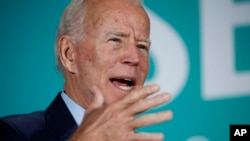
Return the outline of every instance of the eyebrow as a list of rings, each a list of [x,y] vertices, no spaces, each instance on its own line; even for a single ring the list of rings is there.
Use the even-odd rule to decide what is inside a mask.
[[[150,45],[148,46],[151,46],[151,41],[152,40],[148,39],[144,38],[146,39],[142,39],[136,40],[140,42],[144,42]]]
[[[128,34],[127,34],[121,31],[115,31],[108,34],[109,35],[113,35],[123,37],[127,37],[130,35]],[[140,42],[144,42],[150,45],[149,46],[151,45],[151,40],[148,38],[144,38],[136,40]]]
[[[126,37],[129,36],[129,35],[123,32],[119,31],[115,31],[108,34],[109,35],[113,35],[122,37]]]

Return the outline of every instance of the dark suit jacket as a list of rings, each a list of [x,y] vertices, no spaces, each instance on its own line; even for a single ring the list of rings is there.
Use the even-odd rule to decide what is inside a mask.
[[[51,104],[45,111],[40,111],[28,114],[20,115],[16,115],[0,118],[0,141],[64,141],[68,139],[73,133],[77,129],[77,125],[73,118],[71,114],[61,97],[61,94],[58,94],[54,101]]]

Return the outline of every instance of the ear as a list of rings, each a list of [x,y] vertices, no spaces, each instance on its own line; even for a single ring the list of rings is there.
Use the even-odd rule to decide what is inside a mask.
[[[67,71],[71,73],[75,73],[77,72],[76,65],[76,59],[75,61],[76,57],[75,46],[72,39],[68,36],[65,35],[65,36],[60,37],[60,38],[58,42],[58,50],[61,62],[64,67],[64,71]]]

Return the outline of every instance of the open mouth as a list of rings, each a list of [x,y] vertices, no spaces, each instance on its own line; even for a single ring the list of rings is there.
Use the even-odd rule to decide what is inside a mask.
[[[120,89],[125,91],[129,91],[132,90],[133,86],[135,86],[135,79],[129,78],[111,78],[110,80],[113,85]]]

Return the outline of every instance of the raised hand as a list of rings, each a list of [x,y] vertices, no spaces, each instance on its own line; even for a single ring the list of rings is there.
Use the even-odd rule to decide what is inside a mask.
[[[145,98],[148,96],[159,91],[159,85],[149,85],[139,89],[135,90],[126,96],[121,100],[108,105],[104,105],[104,97],[98,88],[94,87],[93,90],[95,97],[93,101],[87,110],[83,122],[69,141],[139,141],[159,141],[163,140],[163,134],[159,133],[136,133],[135,130],[137,128],[169,120],[172,118],[172,111],[167,111],[146,115],[136,118],[135,117],[136,114],[143,112],[149,109],[160,105],[170,100],[170,95],[166,93],[150,98]]]

